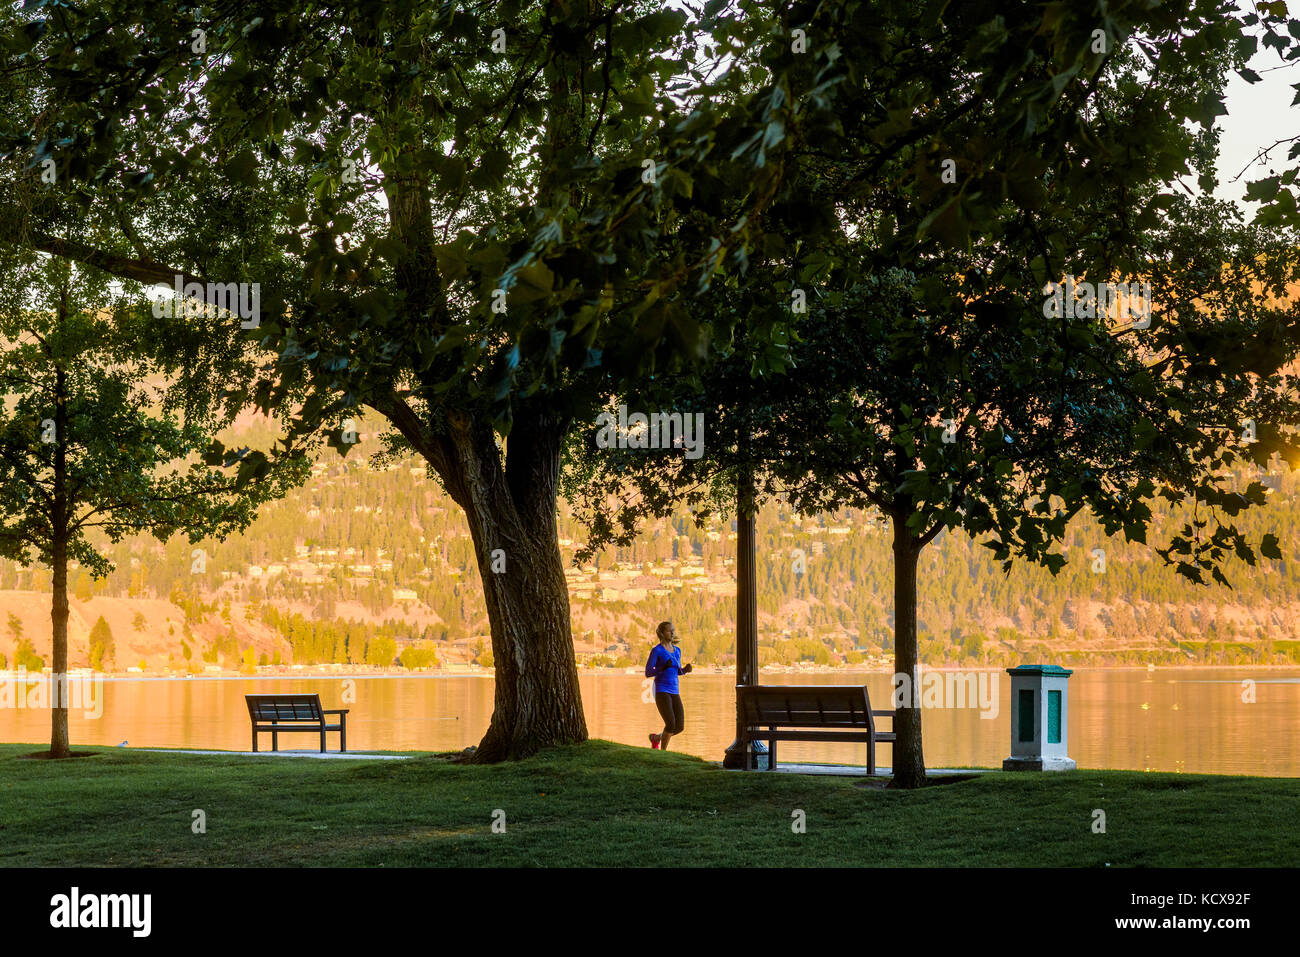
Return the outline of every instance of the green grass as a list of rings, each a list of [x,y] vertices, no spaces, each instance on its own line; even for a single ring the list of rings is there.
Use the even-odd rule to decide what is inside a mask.
[[[432,754],[407,761],[327,761],[197,756],[83,748],[94,756],[57,762],[21,759],[39,745],[0,745],[0,866],[299,866],[757,866],[1300,866],[1300,780],[1106,771],[984,775],[912,792],[894,792],[846,778],[728,772],[697,758],[596,741],[549,751],[525,762],[487,767],[455,765]],[[195,808],[206,812],[206,835],[190,830]],[[1106,812],[1106,834],[1092,833],[1094,808]],[[506,833],[492,833],[493,810],[505,811]],[[792,833],[793,810],[806,813],[806,833]]]

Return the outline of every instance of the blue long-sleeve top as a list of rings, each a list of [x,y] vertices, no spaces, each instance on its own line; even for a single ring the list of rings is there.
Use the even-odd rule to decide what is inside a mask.
[[[655,692],[679,693],[679,676],[681,672],[681,648],[674,646],[669,653],[662,644],[656,644],[649,654],[645,669],[645,676],[655,678]]]

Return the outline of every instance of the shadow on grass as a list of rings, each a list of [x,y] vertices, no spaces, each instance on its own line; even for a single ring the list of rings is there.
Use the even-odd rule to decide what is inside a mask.
[[[957,774],[955,775],[943,775],[927,776],[924,788],[975,780],[984,776],[977,774]],[[853,786],[860,789],[877,790],[898,790],[893,787],[893,780],[889,778],[867,778],[852,782]]]
[[[82,758],[99,756],[99,752],[72,752],[63,758],[56,758],[48,751],[19,755],[15,756],[20,760],[65,760],[73,758]]]

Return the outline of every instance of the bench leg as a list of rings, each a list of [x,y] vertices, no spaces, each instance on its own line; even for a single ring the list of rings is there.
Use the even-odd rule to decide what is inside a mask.
[[[326,737],[326,733],[323,723],[320,732],[320,749],[321,753],[325,753],[327,749]]]
[[[257,731],[255,727],[252,732],[252,751],[257,753],[258,749],[258,740]]]
[[[776,740],[770,737],[768,742],[769,762],[769,771],[774,771],[776,767]],[[769,728],[769,731],[775,731],[775,728]]]
[[[278,732],[272,729],[273,751],[278,752]]]
[[[346,752],[346,715],[340,715],[340,752]]]
[[[873,736],[868,741],[868,776],[875,776],[875,741]]]

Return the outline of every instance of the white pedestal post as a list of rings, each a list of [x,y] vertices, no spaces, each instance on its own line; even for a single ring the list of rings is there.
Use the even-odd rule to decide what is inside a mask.
[[[1003,761],[1003,770],[1045,771],[1072,770],[1076,768],[1076,762],[1068,756],[1068,679],[1073,671],[1054,665],[1026,665],[1007,669],[1011,677],[1011,756]]]

